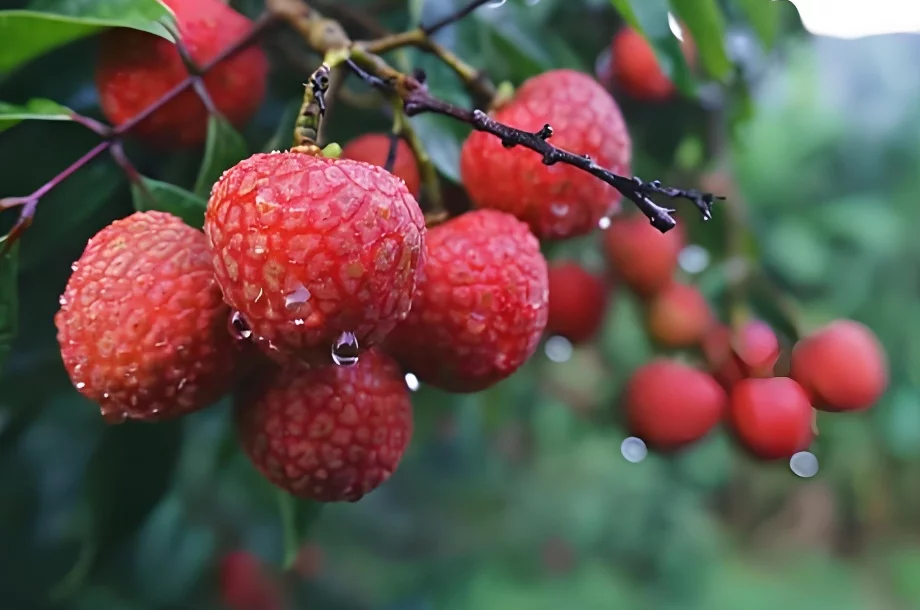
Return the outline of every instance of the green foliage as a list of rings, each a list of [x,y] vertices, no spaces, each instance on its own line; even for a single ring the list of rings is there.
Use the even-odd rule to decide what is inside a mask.
[[[0,102],[0,133],[24,120],[36,120],[67,121],[72,120],[72,111],[50,100],[40,98],[29,100],[26,104],[18,105]]]
[[[11,349],[18,327],[19,292],[18,287],[18,256],[19,248],[18,244],[14,244],[8,251],[0,255],[0,370]],[[4,248],[5,244],[0,240],[0,248]]]
[[[140,183],[132,185],[132,195],[135,209],[139,211],[156,210],[170,213],[180,218],[188,224],[196,228],[201,228],[204,223],[204,215],[208,200],[173,184],[142,177]]]
[[[166,6],[155,0],[71,0],[65,1],[37,0],[29,6],[29,10],[16,10],[0,11],[0,38],[4,43],[0,55],[0,76],[17,68],[40,55],[77,40],[97,33],[109,27],[124,27],[146,31],[167,38],[171,38],[160,20],[172,17]]]
[[[220,177],[223,172],[249,155],[246,140],[224,119],[213,115],[209,120],[207,137],[205,147],[204,159],[197,178],[194,191],[200,197],[205,199],[210,195],[211,187]]]

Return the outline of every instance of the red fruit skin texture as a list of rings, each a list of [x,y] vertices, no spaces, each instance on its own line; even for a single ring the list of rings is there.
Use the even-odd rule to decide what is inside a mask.
[[[755,456],[763,460],[787,459],[796,453],[807,449],[813,437],[812,425],[814,412],[807,394],[797,382],[787,377],[744,379],[735,384],[730,395],[729,419],[735,434],[747,450]]]
[[[227,171],[214,186],[206,211],[205,231],[215,264],[215,273],[228,304],[241,313],[257,344],[278,360],[295,356],[308,361],[321,356],[326,363],[333,342],[344,332],[354,333],[362,349],[379,343],[407,314],[424,262],[425,220],[417,203],[401,181],[382,168],[358,161],[316,157],[301,152],[256,154]]]
[[[110,224],[90,239],[66,286],[55,320],[63,362],[75,386],[83,395],[99,404],[104,417],[114,423],[130,419],[152,421],[174,418],[209,405],[230,389],[241,352],[227,331],[228,307],[223,303],[203,234],[166,212],[139,212]]]
[[[101,34],[99,56],[95,72],[95,80],[103,113],[116,126],[121,126],[145,110],[187,77],[188,73],[176,46],[170,41],[148,33],[125,28],[115,28]],[[245,35],[252,27],[251,21],[219,0],[163,0],[175,14],[179,34],[193,62],[201,67]],[[216,108],[235,126],[240,126],[252,117],[264,98],[267,86],[268,60],[260,48],[252,46],[212,67],[202,80]],[[188,88],[138,124],[131,132],[148,143],[161,148],[174,149],[196,146],[204,142],[207,131],[208,114],[206,108],[192,88]]]
[[[242,447],[257,469],[274,484],[291,494],[321,502],[355,502],[385,482],[396,469],[410,441],[413,429],[411,400],[400,369],[392,359],[376,350],[369,350],[361,355],[357,364],[350,366],[306,366],[296,362],[278,369],[237,397],[236,422]]]
[[[663,290],[650,301],[647,312],[647,323],[650,336],[661,346],[669,348],[685,348],[698,345],[712,326],[714,319],[711,308],[702,293],[694,286],[675,282]]]
[[[798,342],[792,351],[790,376],[803,386],[814,402],[815,408],[828,411],[860,411],[868,409],[877,403],[887,389],[889,380],[888,359],[883,347],[874,332],[862,324],[852,320],[841,319],[833,322]]]
[[[723,417],[727,408],[727,395],[723,388],[707,373],[677,362],[659,358],[648,363],[635,371],[627,384],[625,398],[627,420],[630,431],[653,448],[664,451],[675,451],[700,440],[713,430]]]
[[[233,551],[221,557],[219,565],[219,584],[220,600],[225,607],[234,610],[280,610],[283,606],[281,594],[278,585],[264,574],[261,561],[254,555],[245,551]]]
[[[640,297],[649,298],[667,286],[671,281],[678,267],[678,257],[684,245],[684,235],[680,225],[666,233],[662,233],[652,226],[644,216],[633,215],[615,218],[608,229],[603,232],[603,245],[608,261],[619,280]]]
[[[533,355],[548,321],[548,280],[547,263],[540,251],[538,241],[525,224],[505,213],[493,210],[476,210],[455,218],[430,230],[427,241],[428,256],[422,279],[416,291],[411,312],[387,340],[386,349],[421,381],[450,392],[467,393],[480,391],[510,376]]]
[[[541,155],[523,147],[505,148],[500,139],[484,132],[474,131],[462,146],[460,164],[462,180],[475,207],[505,211],[528,223],[539,239],[561,239],[585,234],[596,229],[601,218],[612,214],[619,209],[620,195],[613,187],[575,167],[560,163],[548,166],[543,164]],[[547,123],[553,127],[552,144],[578,154],[588,155],[598,164],[619,174],[630,174],[631,141],[624,119],[615,100],[590,76],[573,70],[561,69],[547,72],[526,81],[517,91],[513,99],[493,114],[495,120],[523,130],[538,131]]]
[[[598,332],[603,321],[607,303],[607,287],[603,279],[589,272],[575,262],[564,261],[549,266],[548,273],[549,288],[548,319],[546,329],[547,334],[563,336],[574,344],[583,343],[593,338]]]
[[[345,144],[340,157],[365,162],[376,166],[385,167],[389,152],[391,139],[389,135],[373,133],[360,136]],[[392,173],[406,183],[406,187],[413,196],[417,198],[420,191],[420,176],[417,161],[410,147],[404,140],[400,139],[398,143]]]
[[[630,28],[623,28],[615,36],[611,45],[611,75],[614,82],[633,98],[640,100],[653,102],[666,100],[675,93],[675,87],[662,70],[652,47],[642,35]],[[685,40],[681,45],[688,62],[692,65],[695,59],[695,46],[683,27]]]
[[[731,340],[732,353],[748,376],[764,377],[772,374],[780,355],[780,348],[779,341],[774,331],[767,323],[760,320],[751,320],[742,325],[734,334]]]

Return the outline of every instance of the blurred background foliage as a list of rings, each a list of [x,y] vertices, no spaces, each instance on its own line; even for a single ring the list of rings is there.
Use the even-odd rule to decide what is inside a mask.
[[[634,173],[682,186],[703,185],[731,198],[709,224],[682,208],[679,220],[709,256],[686,273],[720,307],[736,263],[733,238],[748,262],[763,265],[772,283],[795,307],[778,307],[774,292],[753,295],[754,309],[780,329],[807,328],[836,317],[852,317],[873,327],[889,351],[893,384],[883,401],[868,415],[822,416],[814,451],[822,462],[818,477],[799,480],[783,465],[762,466],[745,459],[720,433],[681,455],[630,463],[622,457],[618,392],[631,371],[653,356],[633,297],[616,287],[602,336],[558,363],[539,353],[511,379],[477,396],[452,396],[423,387],[414,395],[416,434],[408,455],[392,480],[358,504],[326,506],[314,521],[309,507],[283,502],[237,450],[228,416],[229,400],[173,424],[105,426],[96,409],[73,390],[59,360],[52,318],[72,264],[92,233],[132,210],[131,190],[118,168],[104,156],[47,195],[18,251],[18,267],[0,266],[0,315],[8,324],[18,310],[18,330],[0,376],[0,607],[11,610],[57,607],[92,610],[218,608],[216,565],[221,554],[242,547],[279,566],[287,545],[307,543],[320,561],[285,576],[290,607],[335,610],[519,609],[892,610],[920,608],[920,484],[920,318],[917,313],[920,243],[913,236],[920,217],[920,35],[893,35],[851,40],[809,37],[792,5],[782,0],[511,0],[488,6],[436,38],[498,81],[517,83],[548,68],[569,67],[591,72],[605,61],[612,36],[625,21],[644,30],[682,94],[666,104],[637,103],[614,89],[634,136]],[[0,101],[17,104],[44,97],[99,119],[92,76],[96,40],[86,33],[17,67],[11,42],[24,20],[0,18]],[[31,121],[0,136],[0,196],[29,193],[94,145],[96,136],[75,124]],[[266,46],[274,58],[271,95],[244,134],[248,152],[284,146],[305,77],[317,63],[281,32]],[[374,37],[361,15],[394,32],[451,13],[461,0],[318,2],[360,37]],[[446,181],[457,181],[459,147],[469,128],[438,116],[412,119]],[[144,175],[193,190],[203,152],[161,155],[131,143],[128,154]],[[389,130],[389,120],[381,113],[338,103],[330,116],[328,139],[343,142],[363,132]],[[437,95],[463,105],[471,102],[450,73],[429,57],[410,49],[393,55],[396,66],[424,68]],[[143,6],[142,0],[66,0],[31,4],[36,10],[74,15],[119,15]],[[546,248],[553,259],[574,258],[601,270],[598,234]],[[699,44],[700,68],[688,68],[667,25],[671,9]],[[35,41],[61,36],[41,14],[28,23]],[[252,17],[263,9],[257,0],[231,2]],[[299,518],[283,526],[282,511],[293,509]],[[22,9],[27,3],[3,0],[3,9]]]

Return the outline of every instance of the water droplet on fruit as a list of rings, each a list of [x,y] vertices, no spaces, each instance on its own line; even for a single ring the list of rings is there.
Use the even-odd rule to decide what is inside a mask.
[[[558,217],[562,217],[566,216],[569,212],[569,205],[564,203],[552,203],[550,206],[550,210],[552,214]]]
[[[86,386],[85,382],[79,382],[75,384],[76,389],[81,390]]]
[[[261,247],[257,246],[253,249],[254,254],[259,255],[263,254],[265,251],[265,249]]]
[[[285,308],[292,308],[307,302],[312,296],[309,290],[304,285],[299,284],[297,288],[292,292],[286,295],[285,296]]]
[[[678,261],[680,267],[687,273],[694,274],[702,272],[709,266],[710,260],[710,255],[706,249],[698,245],[690,244],[681,250]]]
[[[611,217],[605,216],[599,219],[598,226],[600,230],[606,230],[610,228],[612,222]]]
[[[359,357],[359,347],[357,338],[353,332],[345,331],[339,336],[332,345],[331,352],[332,359],[335,364],[341,366],[351,366],[357,364]]]
[[[244,316],[238,311],[233,311],[229,317],[228,326],[231,336],[238,340],[242,340],[250,338],[252,334],[252,330]]]
[[[625,459],[631,463],[638,463],[642,461],[646,458],[648,453],[646,445],[642,440],[636,437],[627,437],[621,444],[621,453]]]
[[[187,383],[187,378],[182,378],[178,384],[177,387],[177,391],[181,391],[185,386]]]
[[[66,299],[63,295],[59,297],[59,304],[60,306],[64,306],[67,304],[67,300]]]
[[[567,362],[571,358],[573,351],[573,347],[570,341],[564,337],[560,336],[552,336],[544,343],[544,351],[548,359],[554,362],[559,363]]]
[[[256,303],[258,303],[261,298],[263,297],[264,291],[261,287],[259,293],[256,297],[253,302]]]
[[[809,478],[815,476],[819,469],[819,463],[817,457],[809,451],[802,451],[793,455],[790,460],[790,468],[795,475],[804,478]]]
[[[505,4],[507,0],[494,0],[485,5],[488,7],[491,8],[496,8],[500,7]]]
[[[305,322],[303,319],[297,318],[299,319],[295,319],[293,322],[295,326],[301,326],[305,324]]]
[[[420,383],[417,377],[412,373],[405,373],[405,381],[407,386],[410,391],[416,391],[420,388]]]
[[[79,266],[78,265],[75,261],[73,264],[72,262],[71,268],[72,272],[76,272],[77,271]]]

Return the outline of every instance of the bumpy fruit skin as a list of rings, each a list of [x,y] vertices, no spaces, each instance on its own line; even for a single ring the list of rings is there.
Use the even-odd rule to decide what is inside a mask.
[[[626,414],[630,431],[653,448],[664,451],[678,450],[703,438],[719,423],[727,409],[727,396],[723,388],[707,373],[677,362],[664,359],[656,359],[637,369],[628,382],[625,395]]]
[[[652,47],[641,34],[628,27],[620,30],[615,36],[611,45],[611,75],[614,82],[632,97],[643,101],[662,101],[672,97],[676,88],[662,70]],[[692,65],[695,59],[695,47],[684,27],[684,40],[681,44],[686,59]]]
[[[322,502],[357,501],[387,480],[397,467],[410,441],[413,428],[411,403],[408,390],[398,365],[390,358],[376,350],[367,350],[353,366],[328,365],[310,368],[297,362],[276,370],[238,396],[236,412],[237,427],[242,447],[258,470],[274,484],[292,494]]]
[[[680,225],[666,233],[662,233],[652,226],[644,216],[637,215],[615,218],[607,230],[603,232],[603,245],[609,263],[618,279],[640,297],[649,298],[668,285],[677,269],[679,256],[684,244],[684,235]]]
[[[136,30],[117,28],[105,32],[101,37],[95,79],[103,112],[114,125],[120,126],[139,114],[187,77],[188,72],[175,45],[166,39]],[[175,14],[179,34],[193,62],[199,66],[208,62],[245,35],[252,27],[251,21],[219,0],[163,0]],[[217,109],[234,125],[241,125],[252,117],[264,98],[267,85],[268,63],[263,51],[254,45],[215,66],[204,77],[205,86]],[[149,143],[164,148],[181,148],[201,144],[206,138],[208,116],[206,107],[190,87],[137,125],[131,132]]]
[[[264,572],[263,565],[259,558],[247,551],[233,551],[221,557],[219,564],[219,590],[221,603],[231,610],[280,610],[283,606],[281,592],[277,583]]]
[[[550,265],[548,272],[549,290],[548,320],[545,333],[564,337],[574,344],[582,343],[591,339],[596,335],[602,324],[607,302],[607,288],[603,279],[589,272],[575,262],[566,261]]]
[[[860,411],[872,407],[881,397],[887,389],[889,377],[887,356],[877,336],[866,326],[851,320],[837,320],[799,341],[792,352],[790,376],[801,384],[810,395],[816,408],[829,411]]]
[[[760,459],[771,460],[790,458],[796,453],[807,449],[812,439],[813,410],[807,395],[800,385],[788,377],[744,379],[735,384],[731,392],[729,418],[735,434],[748,451]]]
[[[498,137],[474,130],[462,147],[460,165],[462,180],[475,207],[506,211],[527,222],[539,239],[561,239],[588,233],[596,228],[601,218],[610,215],[619,208],[620,194],[609,185],[574,167],[562,164],[544,165],[540,155],[523,147],[505,148]],[[631,160],[631,140],[624,120],[616,101],[590,76],[576,71],[563,69],[550,71],[527,80],[518,90],[512,100],[493,114],[496,120],[522,130],[538,131],[547,123],[553,127],[552,144],[576,153],[588,155],[600,165],[620,174],[628,174]]]
[[[286,152],[254,155],[225,172],[213,188],[206,212],[205,231],[215,264],[215,272],[226,301],[243,316],[258,344],[274,356],[294,355],[307,360],[322,353],[327,361],[330,347],[343,332],[354,333],[361,348],[377,345],[408,312],[424,260],[425,223],[421,210],[403,182],[381,168],[358,161],[317,157],[304,153]]]
[[[376,166],[385,167],[391,143],[390,135],[375,133],[363,135],[349,142],[344,146],[341,157],[365,162]],[[406,183],[406,187],[413,196],[417,198],[420,191],[420,176],[417,161],[410,147],[404,140],[400,139],[398,143],[392,173]]]
[[[407,369],[422,381],[450,392],[463,393],[480,391],[508,377],[533,355],[547,322],[548,292],[547,263],[540,251],[538,241],[525,224],[507,214],[493,210],[476,210],[431,229],[427,239],[428,259],[408,317],[389,337],[385,348]]]
[[[669,348],[685,348],[699,345],[714,322],[712,310],[702,293],[694,286],[675,282],[663,290],[650,301],[647,313],[647,321],[649,333],[652,339],[662,346]]]
[[[113,423],[130,419],[149,421],[169,419],[205,407],[229,390],[241,353],[226,328],[230,310],[222,301],[204,235],[170,214],[155,211],[139,212],[110,224],[90,239],[67,284],[55,322],[64,365],[77,389],[85,396],[99,404],[103,415]]]

